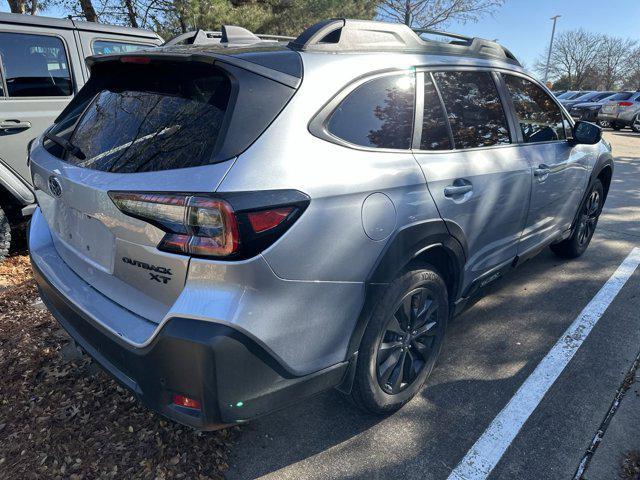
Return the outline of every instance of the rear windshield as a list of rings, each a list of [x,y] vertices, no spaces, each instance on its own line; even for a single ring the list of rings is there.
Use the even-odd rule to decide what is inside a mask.
[[[632,92],[621,92],[619,93],[607,98],[608,101],[628,100],[633,94]]]
[[[139,172],[198,166],[208,163],[221,131],[231,92],[231,83],[226,74],[215,67],[201,64],[185,65],[178,69],[159,64],[131,69],[127,75],[113,75],[95,96],[77,122],[69,140],[81,153],[82,159],[70,154],[66,155],[65,160],[82,167],[114,172]]]

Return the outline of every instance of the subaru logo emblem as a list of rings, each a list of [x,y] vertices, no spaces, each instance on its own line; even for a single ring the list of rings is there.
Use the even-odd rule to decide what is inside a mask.
[[[54,176],[50,176],[48,180],[48,183],[49,189],[52,195],[56,197],[60,197],[62,194],[62,187],[60,181]]]

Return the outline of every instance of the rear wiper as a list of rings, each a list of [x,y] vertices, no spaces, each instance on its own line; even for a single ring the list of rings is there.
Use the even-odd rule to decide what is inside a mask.
[[[82,150],[67,140],[54,134],[50,133],[46,133],[45,138],[55,143],[61,147],[66,151],[81,160],[86,160],[86,155],[82,151]]]

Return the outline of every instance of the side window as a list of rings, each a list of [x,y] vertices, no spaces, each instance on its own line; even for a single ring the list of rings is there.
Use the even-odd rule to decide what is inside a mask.
[[[433,73],[443,99],[454,138],[455,148],[460,149],[488,146],[511,143],[507,120],[494,82],[491,73],[487,72],[455,71]]]
[[[104,40],[95,40],[92,44],[92,50],[94,55],[107,54],[113,54],[134,52],[152,47],[153,46],[132,43]]]
[[[348,142],[365,147],[400,149],[411,149],[414,111],[415,81],[414,74],[384,76],[369,81],[361,85],[348,95],[333,112],[327,122],[327,128],[330,133]]]
[[[559,107],[545,91],[533,82],[521,77],[510,75],[503,75],[506,84],[511,95],[525,143],[532,143],[565,139],[565,127],[562,114]]]
[[[423,120],[420,150],[443,150],[452,148],[450,141],[446,116],[441,103],[430,74],[426,73],[424,84],[424,97]]]
[[[3,65],[9,97],[34,97],[67,96],[72,95],[72,85],[68,60],[62,40],[52,36],[11,33],[0,33],[0,57]]]

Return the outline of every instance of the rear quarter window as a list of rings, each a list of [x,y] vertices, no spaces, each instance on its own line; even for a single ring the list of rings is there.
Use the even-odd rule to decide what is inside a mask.
[[[399,74],[380,77],[368,81],[358,87],[347,96],[330,115],[326,125],[328,130],[332,135],[352,144],[372,148],[405,149],[411,148],[414,112],[415,78],[413,74]]]

